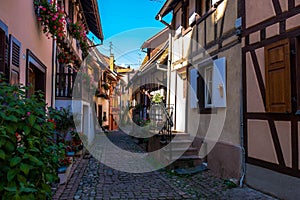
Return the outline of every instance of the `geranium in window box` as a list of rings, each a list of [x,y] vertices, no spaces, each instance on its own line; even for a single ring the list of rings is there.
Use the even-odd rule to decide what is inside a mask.
[[[77,23],[70,23],[69,25],[69,29],[71,34],[79,43],[80,47],[82,51],[85,56],[87,55],[88,47],[87,38],[86,34],[87,34],[85,25],[80,22],[75,22]]]
[[[35,11],[37,16],[37,20],[41,22],[41,24],[43,27],[43,31],[50,39],[50,35],[51,33],[51,37],[56,37],[61,38],[64,36],[65,32],[65,28],[66,24],[65,15],[63,8],[58,7],[55,1],[53,0],[50,1],[46,0],[35,0],[34,3]]]

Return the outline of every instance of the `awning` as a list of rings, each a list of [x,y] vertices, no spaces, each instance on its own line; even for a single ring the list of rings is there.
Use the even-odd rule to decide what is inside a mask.
[[[97,0],[80,0],[81,5],[84,13],[85,18],[87,22],[88,28],[94,35],[102,41],[103,41],[104,37],[103,34],[102,27],[100,19],[100,15],[98,9],[98,5]]]

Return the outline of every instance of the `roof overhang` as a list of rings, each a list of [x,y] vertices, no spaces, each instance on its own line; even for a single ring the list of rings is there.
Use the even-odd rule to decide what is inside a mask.
[[[165,28],[153,36],[147,40],[142,44],[141,49],[149,48],[153,48],[153,44],[152,46],[151,44],[160,37],[163,37],[165,33],[166,34],[168,32],[168,28],[167,27]],[[168,35],[166,38],[167,40]]]
[[[175,7],[181,0],[167,0],[161,9],[156,16],[155,19],[158,20],[163,17],[165,16],[172,11]]]
[[[83,11],[88,27],[89,31],[90,31],[98,38],[99,38],[102,42],[104,38],[102,28],[98,6],[97,0],[80,0],[80,1]]]

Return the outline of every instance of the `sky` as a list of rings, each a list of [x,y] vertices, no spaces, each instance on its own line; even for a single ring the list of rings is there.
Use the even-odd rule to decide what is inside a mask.
[[[165,0],[121,0],[116,1],[108,0],[98,0],[99,9],[102,27],[104,35],[104,44],[98,47],[102,53],[108,56],[110,55],[110,42],[112,42],[112,52],[115,57],[115,64],[126,67],[129,65],[133,68],[138,68],[145,55],[140,49],[142,43],[166,27],[160,22],[154,19],[156,15],[164,4]],[[170,22],[170,16],[167,16],[165,20]],[[94,43],[100,43],[95,38]]]

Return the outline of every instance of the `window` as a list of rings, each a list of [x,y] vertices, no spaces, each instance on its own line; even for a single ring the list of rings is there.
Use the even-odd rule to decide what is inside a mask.
[[[190,71],[191,76],[190,81],[191,89],[198,91],[197,92],[197,96],[200,113],[211,113],[211,108],[219,108],[226,107],[226,58],[215,59],[212,64],[212,62],[207,62],[199,64],[198,73]],[[195,79],[197,79],[197,88],[195,89]],[[191,101],[195,103],[195,100]]]
[[[30,50],[27,50],[27,63],[26,68],[27,72],[26,85],[30,85],[31,86],[27,94],[29,97],[35,93],[36,91],[40,91],[44,93],[46,92],[46,66],[43,64],[41,62]]]
[[[265,48],[265,64],[266,70],[265,74],[266,84],[266,111],[269,112],[282,113],[291,112],[291,85],[290,62],[290,49],[289,40],[285,39],[274,43],[270,45]]]
[[[8,40],[8,28],[0,19],[0,73],[3,74],[8,74]],[[7,76],[6,78],[8,78]]]

